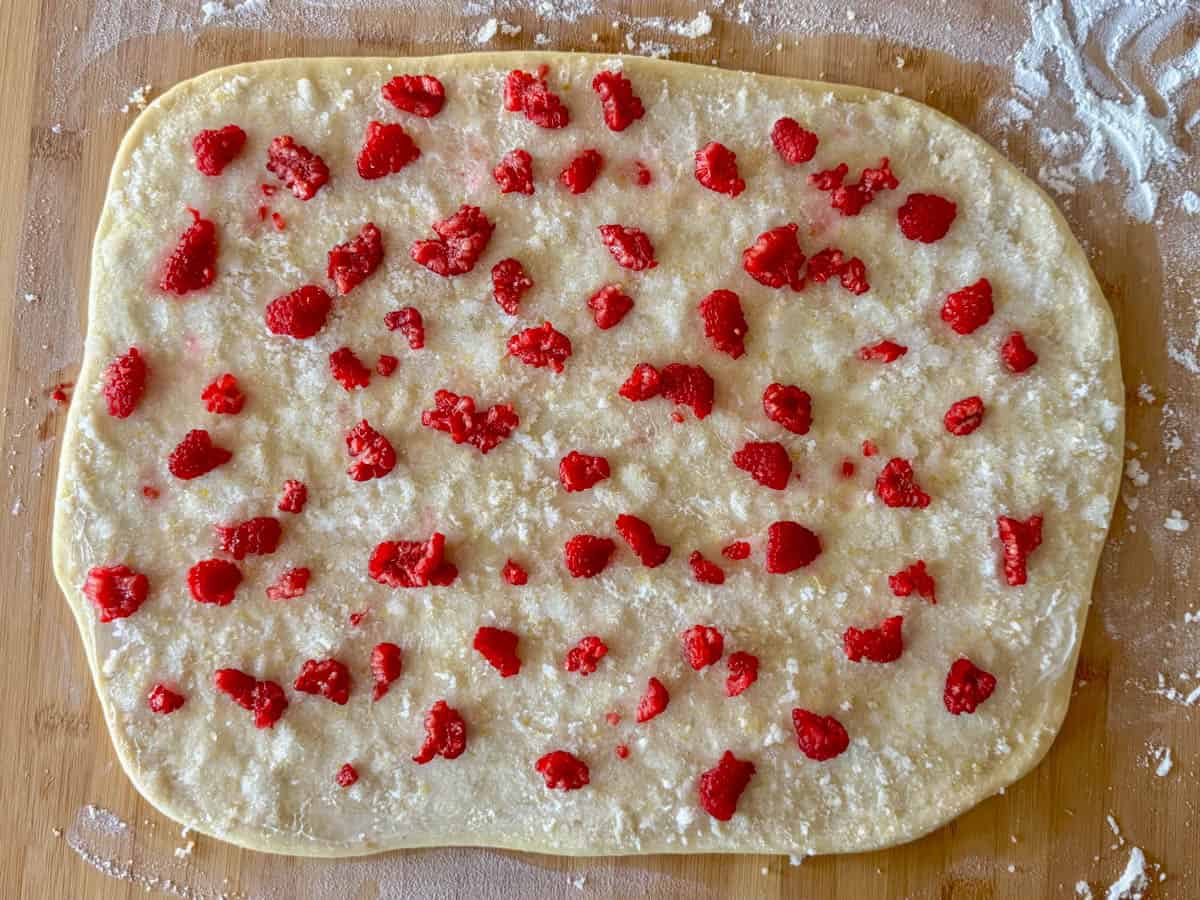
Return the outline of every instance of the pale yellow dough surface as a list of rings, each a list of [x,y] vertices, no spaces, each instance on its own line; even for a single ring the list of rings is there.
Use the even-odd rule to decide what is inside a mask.
[[[884,847],[932,830],[1026,773],[1044,755],[1062,719],[1121,466],[1123,395],[1113,318],[1078,245],[1045,195],[977,137],[921,103],[871,91],[642,59],[531,53],[400,59],[277,60],[213,71],[171,89],[138,117],[117,157],[93,252],[88,338],[63,447],[54,542],[56,572],[75,613],[120,761],[141,792],[166,814],[198,831],[264,851],[331,856],[439,844],[491,845],[557,853],[741,852],[828,853]],[[387,254],[380,270],[341,301],[317,338],[299,342],[266,333],[264,304],[306,282],[323,283],[327,252],[370,220],[382,228]],[[797,293],[760,286],[741,270],[741,252],[762,230],[797,221],[806,253],[832,244],[867,262],[871,292],[855,298],[832,282]],[[184,575],[193,562],[216,555],[211,526],[274,513],[285,532],[275,555],[247,558],[237,600],[222,609],[193,602]],[[497,229],[475,271],[447,281],[412,263],[407,247],[464,202],[482,207]],[[644,569],[624,545],[601,577],[575,581],[562,566],[562,543],[575,532],[612,535],[621,512],[645,517],[674,552],[662,568]],[[522,421],[514,437],[486,457],[419,423],[441,387],[490,403],[512,401]],[[714,414],[676,424],[667,400],[630,404],[616,390],[640,361],[701,363],[717,381]],[[462,576],[450,587],[394,591],[368,579],[366,559],[381,539],[422,539],[438,528]],[[288,223],[280,233],[257,219],[268,142],[289,133],[328,162],[333,179],[307,204],[281,190],[268,202]],[[161,262],[189,221],[187,205],[217,222],[221,249],[214,286],[179,300],[155,289]],[[853,218],[840,218],[805,176],[845,160],[853,175],[887,155],[902,184]],[[695,674],[681,658],[679,633],[702,622],[761,659],[760,680],[738,699],[724,696],[725,662]],[[500,106],[505,73],[545,65],[573,116],[569,128],[547,132]],[[123,562],[150,577],[151,597],[133,617],[102,625],[80,590],[89,567]],[[359,179],[353,162],[369,119],[402,123],[423,151],[416,164],[376,182]],[[270,731],[211,687],[213,670],[229,665],[284,684],[292,705]],[[716,822],[697,803],[697,777],[729,749],[758,768],[731,821]],[[695,305],[717,287],[738,292],[750,325],[745,357],[733,361],[708,345]],[[999,577],[995,516],[1044,514],[1045,538],[1020,589]],[[762,564],[766,526],[786,518],[819,532],[826,550],[812,567],[786,576],[767,576]],[[152,368],[147,394],[132,418],[111,419],[100,394],[105,365],[135,345]],[[928,247],[902,238],[895,209],[914,190],[956,199],[959,215],[947,238]],[[388,477],[360,484],[347,478],[344,433],[363,417],[392,440],[400,460]],[[802,477],[782,493],[764,489],[730,464],[730,453],[747,440],[782,440]],[[892,665],[851,664],[841,650],[842,631],[903,613],[906,653]],[[462,710],[471,731],[464,756],[415,765],[426,709],[439,698]],[[603,67],[623,67],[647,107],[645,117],[620,134],[605,129],[590,79]],[[794,706],[837,715],[852,737],[843,756],[818,764],[799,753],[789,718]],[[235,454],[232,463],[190,483],[171,478],[165,458],[188,429],[204,427]],[[548,319],[574,341],[562,375],[505,357],[507,336]],[[973,715],[949,716],[941,701],[946,669],[962,655],[997,675],[997,692]],[[944,295],[986,275],[995,289],[996,315],[972,336],[957,336],[937,317]],[[447,87],[444,112],[426,121],[383,102],[379,86],[398,73],[434,73]],[[189,143],[195,132],[234,122],[249,133],[246,152],[217,179],[196,172]],[[872,494],[875,475],[889,456],[909,457],[933,503],[925,510],[886,509]],[[350,665],[355,687],[345,707],[290,689],[303,660],[332,656]],[[760,393],[772,381],[798,384],[813,396],[814,428],[801,438],[763,417]],[[618,269],[595,232],[610,221],[642,228],[655,242],[659,267],[641,274]],[[693,151],[713,139],[733,148],[748,189],[734,200],[694,181]],[[328,353],[346,344],[370,365],[382,351],[402,358],[396,375],[349,395],[329,376]],[[536,284],[513,319],[491,300],[489,268],[506,255],[520,258]],[[517,630],[524,668],[504,680],[470,647],[477,626]],[[614,477],[586,493],[567,494],[557,483],[558,460],[571,449],[608,456]],[[785,167],[767,138],[773,121],[787,114],[820,134],[814,162]],[[570,794],[546,789],[533,761],[555,748],[587,760],[592,784]],[[520,145],[535,157],[536,194],[501,196],[489,172],[504,152]],[[406,669],[384,701],[370,702],[369,649],[385,639],[403,647]],[[921,557],[938,577],[939,604],[892,596],[885,577]],[[637,306],[617,329],[598,331],[585,302],[604,283],[622,284]],[[567,160],[587,146],[600,149],[607,166],[591,192],[572,197],[555,180]],[[202,388],[223,371],[236,373],[250,399],[240,416],[209,415],[199,398]],[[941,420],[950,403],[976,393],[988,404],[984,426],[967,438],[948,435]],[[564,652],[586,633],[603,636],[611,652],[588,679],[562,670]],[[385,312],[411,304],[424,313],[429,341],[419,353],[382,326]],[[1041,360],[1020,378],[1000,366],[999,342],[1020,328]],[[669,710],[639,727],[633,710],[651,674],[671,690]],[[271,603],[263,590],[284,568],[312,569],[307,595]],[[156,681],[175,683],[188,703],[169,717],[150,713],[144,697]],[[694,548],[727,566],[724,586],[695,584],[686,560]],[[284,479],[305,480],[311,500],[301,516],[273,512]],[[864,364],[855,350],[887,336],[910,348],[894,365]],[[527,564],[530,585],[512,589],[498,575],[508,555]],[[735,537],[752,541],[752,559],[729,564],[718,551]],[[333,781],[345,761],[361,774],[348,791]],[[633,185],[634,159],[653,171],[650,187]],[[858,463],[853,479],[837,477],[844,456]],[[879,457],[858,454],[864,438],[879,444]]]

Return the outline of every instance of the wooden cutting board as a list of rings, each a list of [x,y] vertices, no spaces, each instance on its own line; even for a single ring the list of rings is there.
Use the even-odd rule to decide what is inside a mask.
[[[1190,710],[1153,694],[1153,676],[1186,639],[1182,617],[1195,601],[1187,585],[1197,583],[1196,527],[1169,546],[1140,536],[1162,524],[1119,505],[1097,587],[1073,700],[1064,729],[1045,762],[1023,781],[922,841],[875,854],[811,859],[798,866],[776,857],[695,856],[576,860],[466,849],[391,854],[362,861],[310,861],[268,856],[185,835],[141,800],[117,766],[72,619],[53,579],[49,560],[54,471],[65,410],[47,396],[56,383],[72,380],[81,354],[90,244],[113,154],[136,109],[119,109],[135,86],[150,84],[153,95],[182,79],[231,62],[295,55],[413,55],[463,50],[486,17],[457,18],[446,3],[414,17],[359,2],[345,16],[352,39],[306,34],[302,19],[281,34],[212,27],[182,31],[180,8],[195,22],[199,0],[91,5],[80,0],[6,0],[0,6],[0,289],[0,426],[4,471],[0,484],[0,894],[5,898],[125,898],[151,891],[192,898],[411,897],[854,897],[1025,898],[1073,895],[1076,881],[1089,880],[1099,896],[1121,872],[1135,843],[1167,874],[1153,896],[1199,897],[1192,818],[1200,792],[1194,779],[1200,736]],[[669,38],[676,59],[901,90],[988,134],[983,110],[1012,74],[885,40],[826,35],[763,35],[737,22],[732,2],[715,14],[712,33],[695,40]],[[1111,190],[1102,185],[1066,206],[1117,315],[1127,384],[1149,383],[1179,421],[1195,421],[1199,409],[1186,372],[1164,355],[1164,324],[1179,297],[1200,295],[1195,276],[1165,286],[1158,253],[1171,225],[1136,225],[1123,216]],[[626,30],[611,27],[611,14],[547,21],[511,12],[504,16],[524,31],[492,40],[488,49],[529,48],[541,31],[552,48],[622,52]],[[1161,445],[1162,401],[1139,402],[1130,391],[1129,439],[1150,450],[1142,463],[1151,471],[1165,465]],[[992,27],[1027,28],[1024,6],[973,0],[958,4],[987,14]],[[663,0],[624,10],[687,23],[700,8]],[[1008,140],[1007,154],[1031,173],[1040,167],[1035,147],[1017,133]],[[1172,748],[1174,771],[1158,778],[1147,756],[1150,744]],[[1123,836],[1117,839],[1105,817],[1111,813]],[[1177,507],[1191,500],[1185,482]]]

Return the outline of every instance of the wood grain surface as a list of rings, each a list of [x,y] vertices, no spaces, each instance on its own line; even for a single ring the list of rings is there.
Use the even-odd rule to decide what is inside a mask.
[[[350,39],[305,34],[303,25],[280,33],[210,27],[190,32],[131,3],[88,4],[79,0],[1,0],[0,7],[0,434],[4,468],[0,488],[0,892],[4,898],[130,898],[151,892],[195,898],[470,897],[1027,898],[1074,896],[1076,881],[1089,881],[1098,896],[1119,875],[1135,843],[1167,876],[1150,889],[1154,897],[1199,897],[1195,830],[1197,726],[1193,710],[1155,695],[1155,675],[1187,640],[1174,626],[1196,603],[1198,527],[1162,543],[1162,516],[1140,518],[1120,503],[1096,588],[1073,700],[1063,731],[1046,760],[1026,779],[926,839],[881,853],[809,859],[797,867],[778,857],[695,856],[573,860],[469,849],[400,853],[354,862],[300,860],[256,854],[202,838],[186,853],[188,838],[141,800],[121,771],[111,748],[73,621],[52,577],[49,556],[54,473],[65,410],[47,396],[55,383],[72,380],[81,355],[90,245],[113,154],[136,110],[119,110],[134,86],[150,84],[155,95],[178,80],[233,62],[296,55],[405,55],[455,51],[483,18],[458,19],[449,4],[432,5],[420,20],[360,4],[346,14]],[[1168,466],[1162,447],[1163,397],[1178,422],[1196,422],[1198,404],[1189,373],[1168,361],[1164,345],[1180,298],[1200,296],[1196,275],[1165,284],[1159,249],[1177,223],[1136,224],[1123,215],[1112,186],[1099,185],[1065,205],[1117,315],[1127,385],[1151,384],[1158,401],[1129,400],[1129,439],[1150,452],[1142,464],[1154,471]],[[983,113],[989,100],[1011,80],[1011,73],[882,39],[829,35],[765,36],[717,11],[712,33],[700,41],[672,39],[672,58],[905,91],[995,139]],[[552,49],[623,51],[625,35],[605,15],[541,22],[531,13],[505,15],[524,32],[494,39],[488,49],[532,48],[534,33],[545,33]],[[1024,4],[966,1],[995,27],[1028,28]],[[701,6],[664,0],[623,5],[624,12],[689,20]],[[1042,161],[1021,133],[1008,134],[1006,153],[1032,174]],[[1171,747],[1176,765],[1169,777],[1155,777],[1148,745]],[[1185,480],[1174,506],[1187,513],[1195,490]],[[1105,817],[1112,814],[1128,844],[1119,845]],[[99,29],[97,15],[126,27]],[[1198,39],[1191,30],[1176,37],[1181,46]],[[92,39],[88,54],[78,52],[81,35]]]

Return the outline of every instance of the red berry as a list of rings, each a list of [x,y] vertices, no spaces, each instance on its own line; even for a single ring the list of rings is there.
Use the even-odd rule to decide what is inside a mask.
[[[296,513],[300,513],[307,501],[307,489],[305,483],[295,480],[286,480],[283,486],[283,493],[277,507],[281,511]]]
[[[355,768],[350,764],[346,762],[338,771],[336,777],[336,783],[343,788],[348,788],[357,782],[359,776]]]
[[[152,500],[156,499],[160,496],[160,492],[152,486],[148,485],[144,485],[142,488],[142,493],[145,498]]]
[[[566,566],[573,577],[594,577],[604,570],[608,564],[615,549],[615,544],[611,539],[585,534],[572,536],[564,545],[564,559]]]
[[[1037,354],[1027,347],[1024,335],[1020,332],[1013,332],[1006,338],[1001,347],[1001,356],[1005,366],[1013,373],[1021,373],[1033,366],[1038,360]]]
[[[671,550],[670,546],[659,544],[656,539],[652,527],[642,519],[628,514],[621,514],[616,518],[615,527],[634,553],[646,567],[654,568],[662,564],[669,557]]]
[[[635,161],[635,181],[638,186],[644,187],[650,185],[653,179],[651,171],[645,164],[640,161]]]
[[[941,318],[956,332],[963,335],[972,333],[987,322],[993,314],[992,289],[989,281],[984,277],[973,284],[949,294],[941,310]]]
[[[389,354],[381,354],[378,359],[376,365],[376,372],[383,377],[389,377],[395,372],[398,367],[400,362],[398,358]]]
[[[415,588],[448,583],[451,570],[457,575],[457,569],[444,559],[445,537],[441,532],[433,532],[428,541],[386,541],[376,545],[368,564],[368,573],[373,580],[392,588]]]
[[[700,583],[718,585],[723,584],[725,580],[725,574],[721,567],[705,558],[699,551],[693,551],[690,555],[688,561],[696,581]]]
[[[809,176],[809,182],[819,190],[831,192],[831,207],[839,210],[843,216],[854,216],[859,214],[866,205],[873,201],[875,193],[881,190],[896,188],[899,183],[891,171],[888,158],[883,158],[878,168],[864,168],[858,181],[851,184],[844,184],[844,179],[848,172],[848,168],[845,163],[839,164],[835,169],[823,171]]]
[[[381,88],[382,97],[398,109],[426,118],[436,116],[443,107],[445,96],[444,87],[438,78],[428,75],[400,75],[394,77]]]
[[[233,526],[216,526],[215,531],[219,541],[221,550],[228,553],[238,560],[242,560],[248,555],[262,555],[274,553],[281,536],[281,526],[277,519],[270,517],[257,517]]]
[[[612,224],[607,224],[598,227],[603,242],[618,265],[634,271],[641,271],[656,267],[658,263],[654,257],[654,249],[647,235],[639,229]]]
[[[840,722],[833,716],[823,717],[804,709],[796,708],[792,710],[792,718],[797,737],[798,746],[805,756],[815,761],[825,761],[836,757],[846,750],[849,744],[848,734]]]
[[[959,401],[951,405],[944,417],[944,424],[947,431],[956,436],[962,436],[970,434],[981,425],[985,410],[981,398],[977,396],[972,396]]]
[[[564,663],[565,669],[569,672],[579,672],[581,676],[586,676],[596,671],[599,661],[608,653],[608,648],[599,637],[590,635],[581,639],[576,646],[570,649],[567,654]]]
[[[269,331],[274,334],[285,335],[298,339],[307,339],[318,333],[325,325],[332,303],[331,299],[324,289],[316,285],[305,285],[297,290],[272,300],[265,309],[265,320]]]
[[[560,183],[573,194],[581,194],[587,191],[595,181],[603,167],[603,157],[596,149],[586,149],[576,156],[562,171],[559,176]]]
[[[203,289],[211,284],[215,278],[218,247],[215,226],[211,220],[202,218],[196,210],[188,209],[194,219],[193,223],[183,232],[165,265],[159,285],[162,290],[180,296],[192,291]]]
[[[246,141],[246,132],[237,125],[231,124],[215,130],[203,130],[196,134],[192,143],[197,171],[208,176],[219,176],[224,168],[241,154]]]
[[[736,197],[745,190],[745,181],[739,177],[736,161],[736,154],[718,142],[710,142],[695,152],[695,177],[700,184],[714,192],[727,194],[731,197]]]
[[[517,315],[520,299],[533,287],[533,283],[518,260],[511,258],[506,258],[497,263],[491,270],[494,300],[509,315]]]
[[[930,498],[915,481],[913,467],[908,461],[900,458],[892,458],[884,467],[876,481],[876,493],[886,506],[894,508],[926,508],[929,504]]]
[[[748,442],[739,450],[733,453],[732,458],[734,465],[738,468],[749,473],[759,484],[777,490],[782,490],[787,487],[792,471],[792,462],[784,446],[777,442]]]
[[[762,399],[763,410],[768,419],[781,425],[791,433],[802,435],[807,434],[812,425],[811,396],[795,385],[783,385],[779,383],[771,383],[764,391]]]
[[[664,367],[660,372],[662,395],[676,404],[690,406],[698,419],[704,419],[713,409],[714,384],[712,379],[702,367],[673,363]]]
[[[669,703],[669,693],[663,684],[656,677],[651,677],[648,681],[647,689],[638,704],[636,711],[636,719],[637,723],[643,723],[652,719],[664,711]]]
[[[810,161],[814,157],[819,141],[817,134],[803,128],[791,117],[783,117],[776,121],[770,133],[771,140],[780,157],[788,164],[795,165]]]
[[[311,574],[309,569],[301,567],[285,570],[278,577],[275,582],[266,588],[266,595],[270,600],[279,601],[297,598],[305,593]]]
[[[609,463],[605,457],[582,454],[577,451],[572,451],[560,460],[559,473],[560,482],[566,491],[573,492],[586,490],[603,480],[609,478],[611,473]]]
[[[746,690],[757,680],[759,664],[758,656],[742,651],[737,651],[729,656],[727,660],[727,666],[729,673],[726,679],[725,688],[727,696],[731,697],[738,696]]]
[[[228,605],[233,601],[237,588],[243,580],[242,572],[234,563],[219,559],[208,559],[195,564],[187,571],[187,581],[190,592],[197,602],[222,606]]]
[[[748,330],[738,294],[727,290],[716,290],[704,297],[699,304],[699,311],[704,325],[705,333],[718,351],[728,354],[731,358],[736,359],[745,353],[744,338]]]
[[[699,671],[718,662],[723,654],[724,640],[720,632],[714,627],[702,625],[695,625],[683,632],[682,639],[684,657],[693,670]]]
[[[364,180],[372,180],[397,173],[420,157],[421,151],[400,124],[372,121],[368,123],[356,164],[358,173]]]
[[[645,114],[642,101],[634,94],[631,81],[621,73],[608,70],[603,70],[595,75],[592,81],[592,87],[601,100],[604,122],[610,130],[620,132]]]
[[[104,373],[104,385],[102,391],[110,415],[117,418],[126,418],[134,412],[144,392],[148,371],[145,360],[136,347],[131,347],[125,354],[117,357],[109,364]]]
[[[647,400],[660,395],[662,390],[661,381],[661,375],[655,367],[647,363],[641,363],[636,365],[631,375],[619,390],[620,396],[635,402]]]
[[[634,306],[634,301],[615,284],[611,284],[603,287],[590,297],[587,302],[588,307],[592,312],[595,323],[601,330],[607,330],[617,325]]]
[[[764,232],[757,237],[754,244],[742,251],[743,269],[756,281],[766,286],[776,288],[790,286],[793,291],[800,291],[805,285],[803,270],[806,258],[799,246],[797,238],[798,225],[790,223]]]
[[[516,148],[505,154],[492,172],[493,178],[499,186],[502,194],[515,192],[529,195],[534,192],[532,164],[532,156],[522,148]]]
[[[630,752],[628,746],[621,744],[615,748],[615,752],[619,759],[624,759],[628,758]]]
[[[348,242],[335,246],[328,255],[327,277],[334,281],[339,295],[345,295],[368,277],[377,269],[383,258],[384,250],[380,230],[372,223],[368,222],[361,229],[359,235]]]
[[[286,135],[274,138],[268,148],[268,160],[266,168],[284,182],[285,186],[299,199],[305,201],[310,200],[329,179],[329,170],[322,158],[310,151],[307,147],[297,144],[292,136]]]
[[[549,90],[544,77],[532,75],[515,69],[506,78],[503,95],[505,110],[523,112],[527,119],[540,127],[554,129],[566,126],[569,121],[569,111],[562,103],[559,97]]]
[[[936,583],[933,577],[926,571],[926,565],[923,560],[919,560],[908,567],[888,577],[888,583],[894,595],[900,597],[907,597],[914,593],[936,605]]]
[[[520,564],[509,558],[502,569],[501,574],[504,581],[513,586],[522,586],[528,583],[528,573]]]
[[[751,547],[749,543],[745,541],[735,541],[722,549],[721,554],[729,559],[734,561],[743,560],[749,557],[751,553]]]
[[[700,775],[698,786],[700,804],[712,817],[720,821],[727,821],[734,815],[740,797],[756,772],[756,766],[751,762],[738,759],[727,749],[716,766]]]
[[[364,621],[370,610],[353,611],[349,616],[348,619],[349,624],[353,627],[358,627]]]
[[[809,565],[821,554],[822,548],[819,537],[810,530],[797,523],[789,521],[780,521],[772,524],[768,529],[768,536],[766,550],[766,568],[769,573],[784,574]]]
[[[895,616],[884,620],[877,628],[863,629],[852,627],[847,628],[843,636],[844,651],[849,661],[858,662],[864,659],[877,663],[887,663],[899,659],[903,650],[903,641],[901,632],[903,616]]]
[[[387,642],[383,642],[376,645],[372,650],[370,658],[370,669],[374,684],[372,697],[373,702],[379,700],[388,693],[390,686],[402,674],[403,660],[402,649],[395,644]]]
[[[241,707],[254,712],[256,728],[270,728],[279,720],[288,706],[288,702],[281,686],[272,681],[258,681],[251,676],[236,669],[220,669],[214,673],[214,685],[220,691],[228,695]]]
[[[566,751],[555,750],[538,759],[535,766],[537,772],[544,776],[547,788],[568,791],[585,787],[589,782],[589,770],[584,762]]]
[[[438,235],[437,239],[415,241],[410,248],[410,258],[439,276],[448,277],[464,274],[472,270],[485,249],[495,227],[477,207],[463,205],[451,217],[434,223],[431,228]]]
[[[356,388],[362,388],[369,385],[371,372],[353,352],[349,347],[341,347],[330,354],[329,361],[331,373],[334,379],[339,382],[346,391],[352,391]]]
[[[425,718],[426,737],[420,750],[413,760],[419,764],[426,764],[439,754],[445,759],[455,759],[466,750],[466,727],[463,719],[456,709],[451,707],[443,700],[439,700],[431,708]]]
[[[347,473],[353,481],[364,481],[385,476],[393,470],[396,460],[395,450],[388,439],[372,428],[365,418],[352,428],[347,434],[345,439],[349,456],[356,460],[347,468]]]
[[[89,570],[82,592],[97,608],[100,623],[105,623],[132,615],[145,601],[148,595],[149,586],[147,577],[123,565],[106,567],[95,567]]]
[[[856,295],[860,295],[868,291],[870,286],[866,279],[866,266],[857,256],[847,260],[842,251],[835,248],[825,248],[809,259],[806,270],[806,276],[815,283],[823,283],[836,276],[844,289]]]
[[[1035,514],[1023,522],[1006,516],[998,516],[998,534],[1003,546],[1003,570],[1007,583],[1012,586],[1024,585],[1027,580],[1027,558],[1042,543],[1042,531],[1043,517]]]
[[[521,663],[516,651],[520,636],[510,631],[485,626],[478,629],[473,640],[473,646],[504,679],[519,674]]]
[[[947,674],[943,697],[945,707],[951,714],[974,713],[979,705],[990,697],[996,687],[996,679],[992,674],[978,668],[968,658],[959,658],[952,665]]]
[[[540,327],[526,329],[511,337],[507,344],[509,354],[519,359],[527,365],[537,368],[550,367],[555,373],[562,373],[566,359],[571,355],[572,347],[570,338],[558,331],[547,321]]]
[[[878,450],[877,445],[871,440],[867,439],[862,442],[861,450],[864,457],[872,457],[878,454]]]
[[[161,683],[156,683],[147,697],[147,706],[152,712],[163,715],[172,713],[182,707],[186,701],[184,696],[170,689]]]
[[[435,392],[435,408],[422,412],[422,425],[450,434],[456,444],[467,442],[479,449],[485,455],[506,439],[519,424],[519,419],[511,404],[496,404],[483,413],[476,412],[474,399],[468,396],[460,396],[445,390]]]
[[[854,475],[856,468],[854,462],[848,459],[843,459],[840,469],[841,476],[844,478],[849,478]]]
[[[402,309],[388,312],[385,316],[385,326],[391,331],[399,330],[406,338],[412,351],[424,348],[424,324],[420,313],[415,307],[407,307]]]
[[[351,678],[348,668],[341,662],[331,658],[321,661],[310,659],[305,661],[293,685],[295,690],[310,694],[323,696],[336,704],[343,705],[347,702],[351,686]]]
[[[889,364],[907,353],[908,348],[885,339],[873,345],[864,345],[858,352],[859,359],[866,361],[878,361]]]
[[[182,480],[188,480],[201,476],[226,463],[232,458],[232,453],[224,448],[214,445],[208,432],[202,429],[194,429],[188,433],[172,451],[168,458],[168,468],[172,475]]]
[[[238,414],[244,406],[245,396],[240,389],[236,377],[230,373],[225,373],[218,377],[203,390],[201,397],[208,412],[218,414]]]
[[[910,240],[926,243],[936,242],[945,236],[955,218],[957,209],[956,204],[938,195],[915,193],[909,195],[898,210],[897,216],[900,229],[904,236]]]

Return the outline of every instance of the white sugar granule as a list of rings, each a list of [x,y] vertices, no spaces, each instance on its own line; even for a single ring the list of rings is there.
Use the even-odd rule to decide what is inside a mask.
[[[1144,468],[1139,460],[1135,458],[1132,458],[1127,461],[1125,468],[1125,475],[1133,485],[1140,488],[1148,485],[1150,481],[1150,477],[1148,472]]]
[[[1136,394],[1139,400],[1147,404],[1152,404],[1156,402],[1156,397],[1151,386],[1143,382],[1138,388]]]

